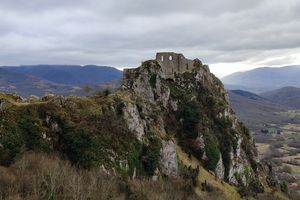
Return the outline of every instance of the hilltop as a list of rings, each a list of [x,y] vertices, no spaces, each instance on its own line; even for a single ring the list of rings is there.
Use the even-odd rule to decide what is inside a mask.
[[[139,68],[124,70],[123,86],[113,94],[106,93],[85,97],[46,96],[40,99],[25,101],[14,95],[1,95],[1,118],[2,124],[0,128],[0,163],[10,168],[11,173],[15,173],[16,166],[21,164],[15,161],[23,154],[29,151],[49,154],[54,153],[81,170],[99,169],[122,179],[127,191],[123,199],[156,199],[152,195],[170,195],[174,194],[173,198],[169,196],[164,199],[241,199],[241,195],[245,196],[270,195],[271,187],[275,191],[278,184],[271,169],[258,162],[254,140],[245,125],[238,121],[228,102],[228,95],[223,86],[222,82],[209,72],[209,68],[198,59],[192,60],[187,59],[181,54],[165,52],[157,55],[156,59],[143,62]],[[162,183],[164,191],[156,190],[138,192],[140,185],[158,187]],[[54,198],[67,194],[66,185],[60,189],[54,190],[49,194]],[[59,170],[69,169],[68,165],[61,163]],[[283,195],[278,192],[271,195],[284,199]],[[81,189],[84,195],[93,195]],[[30,190],[25,195],[34,195]],[[145,181],[147,177],[154,181]]]
[[[290,123],[293,121],[289,118],[279,114],[286,111],[290,108],[289,107],[275,103],[268,99],[256,94],[247,91],[239,90],[229,90],[230,105],[237,115],[239,119],[245,123],[252,131],[256,132],[260,132],[261,129],[263,129],[264,125],[270,123],[277,124]]]

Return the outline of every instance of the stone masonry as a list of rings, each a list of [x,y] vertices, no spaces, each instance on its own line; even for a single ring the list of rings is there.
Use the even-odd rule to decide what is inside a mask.
[[[179,53],[169,52],[160,52],[156,54],[156,61],[161,65],[164,77],[164,78],[169,79],[173,79],[175,73],[181,74],[188,71],[192,71],[192,70],[194,67],[194,61],[192,60],[186,59],[183,54]]]

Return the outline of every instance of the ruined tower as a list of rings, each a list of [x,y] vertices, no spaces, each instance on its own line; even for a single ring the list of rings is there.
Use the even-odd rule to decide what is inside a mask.
[[[183,54],[179,53],[169,52],[158,52],[156,55],[156,59],[154,59],[158,62],[162,69],[162,77],[166,79],[173,79],[174,81],[175,75],[176,74],[181,74],[185,72],[191,72],[194,67],[194,61],[192,60],[186,59]],[[127,80],[131,79],[134,75],[134,69],[124,69],[123,74],[123,80]]]
[[[179,53],[169,52],[160,52],[156,54],[156,61],[161,65],[163,73],[166,79],[173,79],[175,73],[183,73],[188,71],[192,71],[192,70],[194,66],[194,61],[192,60],[186,59],[183,54]]]

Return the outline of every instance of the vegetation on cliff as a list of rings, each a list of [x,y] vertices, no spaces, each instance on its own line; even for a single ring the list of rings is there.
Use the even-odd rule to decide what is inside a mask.
[[[156,61],[146,61],[138,68],[125,71],[123,87],[111,95],[107,92],[88,97],[75,97],[47,96],[31,102],[21,100],[14,96],[8,95],[1,95],[1,99],[5,102],[0,111],[0,164],[13,169],[21,156],[28,151],[40,154],[57,155],[62,159],[71,163],[74,173],[75,181],[84,178],[81,174],[88,174],[87,184],[91,184],[94,180],[91,176],[101,179],[101,174],[91,174],[96,168],[114,175],[120,179],[111,178],[113,183],[119,185],[125,184],[127,189],[115,185],[112,190],[126,199],[157,199],[150,197],[149,191],[141,192],[141,185],[150,188],[152,184],[165,195],[163,199],[194,199],[201,198],[201,188],[203,194],[215,192],[221,196],[226,193],[210,183],[220,183],[224,181],[236,185],[249,185],[246,177],[251,176],[251,191],[243,191],[242,195],[251,195],[264,191],[260,187],[254,142],[248,130],[236,118],[229,106],[227,94],[221,82],[198,60],[194,60],[194,70],[180,74],[175,74],[173,79],[165,79],[160,64]],[[46,194],[47,199],[59,199],[60,194],[54,193],[32,194],[37,189],[31,189],[28,195],[36,195],[42,199]],[[186,158],[178,154],[178,148],[183,149],[187,154]],[[200,178],[204,174],[210,172],[209,180]],[[168,192],[177,190],[173,188],[178,188],[175,196],[168,196]],[[192,166],[192,159],[197,159],[197,166]],[[146,179],[156,180],[157,184],[152,183]],[[16,172],[12,170],[12,176],[16,176]],[[66,165],[68,169],[69,164],[63,164],[62,169]],[[245,171],[245,166],[251,166]],[[65,180],[68,186],[70,180]],[[156,191],[151,190],[155,196]],[[213,176],[217,181],[212,181]],[[38,180],[38,177],[30,177]],[[185,159],[191,160],[186,163]],[[91,190],[83,189],[79,191]],[[229,195],[224,195],[230,199]]]

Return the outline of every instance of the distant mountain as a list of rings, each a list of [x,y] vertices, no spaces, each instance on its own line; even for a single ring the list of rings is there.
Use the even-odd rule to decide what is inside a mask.
[[[279,89],[267,92],[260,94],[261,96],[270,100],[273,102],[283,105],[291,107],[296,109],[300,109],[300,88],[294,87],[284,87]]]
[[[235,90],[250,91],[255,91],[255,88],[253,88],[245,86],[237,85],[227,84],[226,85],[223,81],[225,89],[228,90]]]
[[[102,84],[108,82],[112,80],[117,80],[122,78],[122,71],[115,69],[117,68],[103,66],[89,65],[84,66],[74,65],[36,65],[32,66],[26,65],[18,67],[3,67],[1,68],[8,70],[6,71],[20,73],[34,76],[38,78],[50,81],[55,83],[76,86],[81,86],[85,84],[93,85],[97,85]]]
[[[300,87],[300,65],[296,65],[294,66],[289,66],[278,68],[267,67],[259,68],[244,72],[237,72],[223,78],[222,80],[228,90],[234,89],[238,89],[247,90],[256,93],[260,93],[269,91],[277,89],[288,86]]]
[[[48,93],[51,93],[63,95],[82,95],[87,94],[82,91],[82,86],[89,85],[93,91],[94,90],[102,89],[104,87],[114,88],[119,86],[122,75],[122,71],[116,69],[111,67],[96,66],[92,65],[85,66],[73,65],[75,66],[67,65],[38,65],[34,66],[26,66],[10,67],[8,66],[0,67],[0,92],[15,93],[24,97],[27,97],[31,95],[42,96]]]
[[[233,109],[236,113],[239,119],[243,121],[251,130],[255,131],[259,131],[265,124],[270,123],[278,124],[285,123],[289,123],[291,119],[287,117],[280,115],[280,112],[283,112],[289,109],[288,107],[277,104],[265,98],[253,93],[247,91],[237,90],[231,90],[233,91],[228,91],[230,100],[230,104]]]
[[[45,80],[38,78],[34,76],[20,73],[12,72],[0,68],[0,90],[1,92],[10,93],[15,93],[24,97],[27,97],[31,95],[42,96],[48,93],[53,93],[63,95],[69,95],[73,94],[76,95],[80,94],[81,88],[58,84]]]
[[[239,96],[244,97],[251,100],[261,101],[265,102],[268,101],[268,100],[258,95],[247,91],[241,90],[231,90],[230,92],[234,94]]]

